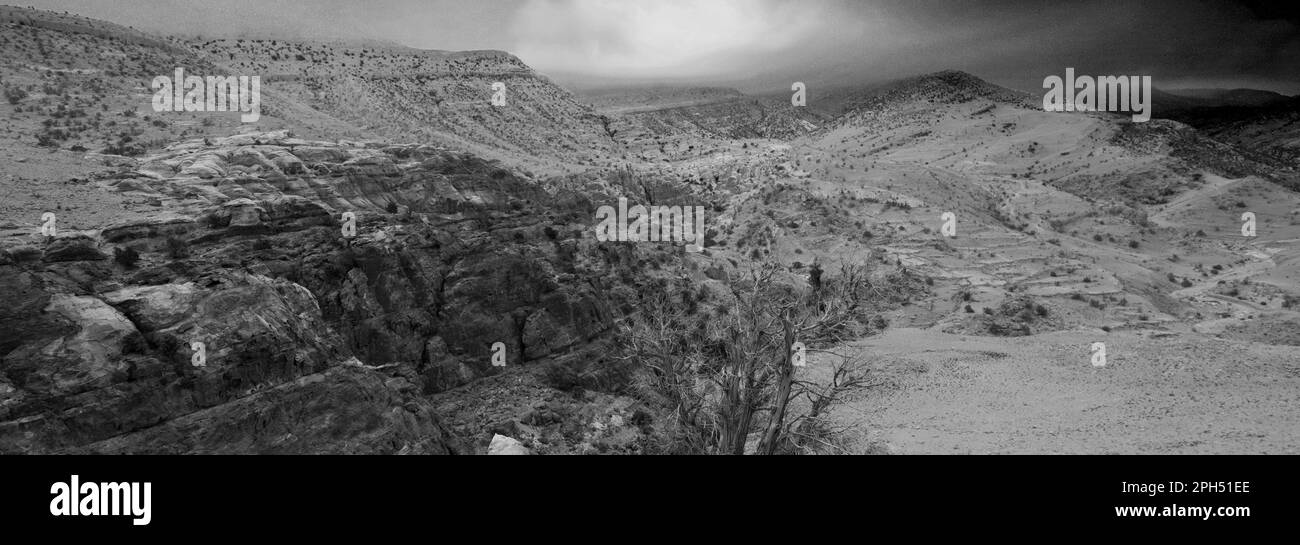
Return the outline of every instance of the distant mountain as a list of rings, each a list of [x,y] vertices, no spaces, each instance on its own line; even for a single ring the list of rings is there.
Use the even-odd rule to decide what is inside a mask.
[[[846,103],[850,108],[882,102],[921,101],[950,104],[958,104],[980,99],[986,99],[1011,104],[1023,104],[1032,97],[1029,94],[1013,90],[991,83],[971,74],[956,70],[948,70],[940,72],[902,79],[888,83],[871,86],[854,93],[850,93]]]
[[[1168,94],[1205,101],[1206,105],[1219,106],[1260,107],[1286,102],[1292,98],[1282,94],[1270,91],[1250,89],[1179,89],[1175,90],[1167,90]]]
[[[1206,135],[1259,155],[1261,159],[1278,162],[1285,167],[1300,168],[1300,97],[1289,97],[1273,92],[1247,89],[1211,90],[1181,90],[1174,93],[1156,93],[1153,100],[1157,117],[1176,120],[1196,128]]]
[[[744,99],[745,95],[736,89],[721,87],[684,87],[654,86],[643,88],[607,88],[579,92],[579,96],[604,114],[631,113],[701,105],[734,100]]]

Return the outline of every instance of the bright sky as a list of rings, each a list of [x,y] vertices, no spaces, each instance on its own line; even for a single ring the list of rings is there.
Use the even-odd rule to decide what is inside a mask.
[[[1041,89],[1041,79],[1071,66],[1086,74],[1154,75],[1157,87],[1247,86],[1300,94],[1300,28],[1294,18],[1268,13],[1268,4],[1245,0],[1143,0],[1080,0],[1058,4],[1034,0],[114,0],[24,0],[23,4],[104,19],[155,33],[298,38],[382,39],[427,49],[497,49],[509,51],[545,74],[584,78],[690,79],[726,82],[800,80],[876,81],[952,68],[964,70],[1002,84],[1028,90]]]

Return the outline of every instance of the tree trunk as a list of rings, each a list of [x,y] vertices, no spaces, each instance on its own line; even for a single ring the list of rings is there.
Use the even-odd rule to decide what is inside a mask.
[[[791,350],[795,341],[793,327],[789,320],[783,318],[784,342],[785,351],[779,367],[778,383],[775,397],[776,405],[769,421],[763,438],[759,445],[759,453],[765,455],[774,455],[784,424],[784,419],[789,403],[795,371],[793,364]]]

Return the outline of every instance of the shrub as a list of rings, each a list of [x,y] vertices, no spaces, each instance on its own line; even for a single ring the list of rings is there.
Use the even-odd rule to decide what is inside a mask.
[[[214,213],[212,214],[208,214],[202,219],[211,229],[220,229],[228,227],[231,219],[230,216],[222,216]]]
[[[15,105],[19,103],[22,99],[27,97],[28,93],[24,90],[18,87],[12,87],[6,86],[4,92],[5,98],[10,104]]]
[[[166,248],[168,256],[174,259],[179,259],[189,257],[190,253],[189,242],[181,238],[173,236],[169,236],[166,240]]]
[[[119,247],[114,249],[114,260],[119,264],[128,269],[135,267],[140,257],[139,253],[134,248],[128,247]]]

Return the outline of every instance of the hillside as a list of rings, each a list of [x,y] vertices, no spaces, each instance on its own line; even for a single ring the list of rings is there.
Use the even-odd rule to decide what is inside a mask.
[[[1040,100],[953,70],[877,84],[809,90],[807,107],[794,107],[786,90],[753,96],[722,88],[623,88],[571,94],[505,51],[425,51],[392,44],[238,38],[169,40],[87,18],[0,7],[0,85],[4,86],[0,225],[0,453],[483,453],[497,434],[543,454],[676,452],[681,413],[673,397],[652,387],[663,371],[638,363],[627,336],[655,300],[675,303],[666,331],[704,331],[700,361],[727,357],[729,342],[710,329],[735,318],[747,280],[768,273],[775,294],[811,294],[836,281],[863,295],[831,349],[863,357],[874,385],[820,409],[828,430],[842,424],[851,432],[808,450],[855,452],[1291,452],[1300,433],[1294,414],[1300,362],[1291,357],[1300,310],[1300,180],[1292,157],[1295,104],[1251,92],[1193,92],[1179,99],[1189,117],[1136,124],[1120,114],[1043,112]],[[153,112],[150,83],[180,66],[192,74],[256,74],[262,78],[262,118],[246,124],[233,112]],[[677,244],[600,242],[597,211],[622,199],[645,205],[700,207],[708,249],[694,254]],[[839,379],[824,355],[813,355],[798,380],[821,387]],[[1088,363],[1094,341],[1110,345],[1113,367],[1094,370]],[[1256,218],[1257,237],[1241,234],[1246,212]],[[57,216],[57,234],[42,234],[46,213]],[[497,82],[506,84],[505,104],[491,104]],[[1158,437],[1125,422],[1159,423]],[[1239,391],[1270,404],[1240,403]]]
[[[1216,140],[1186,125],[1162,120],[1138,126],[1117,115],[1045,113],[1020,97],[951,72],[868,90],[832,126],[776,149],[785,165],[728,211],[736,218],[719,239],[746,254],[793,265],[874,259],[929,278],[929,293],[884,317],[895,330],[879,342],[862,340],[864,355],[883,354],[875,369],[890,383],[884,392],[851,404],[837,422],[863,431],[852,452],[1072,452],[1135,411],[1176,411],[1180,414],[1206,414],[1234,404],[1221,397],[1198,397],[1198,403],[1165,402],[1183,386],[1139,377],[1172,366],[1197,376],[1217,370],[1186,352],[1145,349],[1171,336],[1181,347],[1218,337],[1240,340],[1233,348],[1259,370],[1213,380],[1285,403],[1292,397],[1268,385],[1294,371],[1296,362],[1281,355],[1296,341],[1284,330],[1295,321],[1300,276],[1294,267],[1300,239],[1300,202],[1293,173],[1271,161],[1257,161],[1254,151]],[[1162,420],[1170,438],[1209,433],[1202,441],[1186,444],[1131,435],[1106,443],[1107,452],[1286,452],[1297,430],[1295,420],[1270,420],[1278,433],[1249,444],[1232,443],[1233,432],[1207,428],[1193,417]],[[1077,412],[1108,400],[1108,391],[1078,376],[1087,373],[1088,346],[1101,340],[1118,347],[1124,375],[1168,396],[1090,417]],[[1063,388],[1085,388],[1078,404],[1056,409],[1032,392]],[[969,441],[959,425],[973,409],[990,441]],[[1258,239],[1239,236],[1243,211],[1257,214],[1261,227]],[[950,239],[939,234],[945,212],[955,213],[958,236]],[[951,334],[953,348],[918,351],[914,348]],[[1009,390],[997,385],[1020,380],[1046,380],[1029,390]],[[1245,415],[1218,424],[1254,428]],[[1046,433],[1007,424],[1028,420]],[[985,400],[995,399],[1015,398],[1012,406]]]
[[[1259,160],[1293,172],[1300,168],[1300,98],[1258,92],[1238,91],[1225,98],[1209,102],[1186,103],[1178,100],[1166,107],[1157,101],[1161,116],[1188,124],[1206,135],[1254,153]],[[1222,97],[1222,93],[1212,95]]]
[[[225,39],[187,42],[202,58],[235,73],[262,74],[266,87],[293,101],[337,118],[370,134],[397,140],[415,140],[436,143],[519,164],[540,163],[539,168],[560,170],[565,164],[595,165],[616,151],[602,116],[507,53],[496,51],[447,52],[395,47],[373,47],[336,43],[291,42],[272,40]],[[492,105],[495,83],[507,86],[503,106]]]

